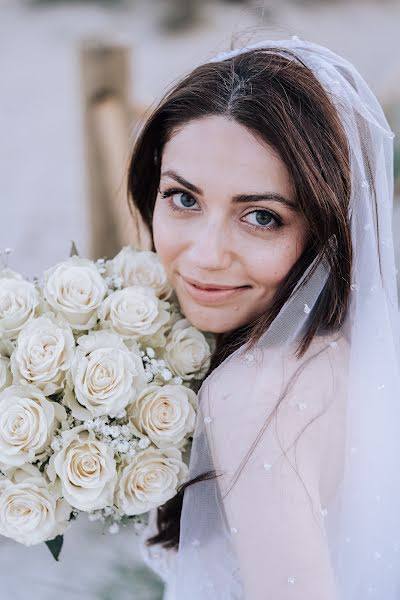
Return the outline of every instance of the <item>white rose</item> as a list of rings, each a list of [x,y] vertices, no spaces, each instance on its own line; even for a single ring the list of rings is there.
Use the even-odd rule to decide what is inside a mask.
[[[82,421],[104,415],[115,416],[136,398],[137,394],[146,386],[147,381],[141,357],[135,350],[130,351],[117,335],[108,331],[96,331],[80,337],[71,369],[67,377],[68,384],[65,393],[64,402],[71,410],[73,415]]]
[[[49,401],[40,390],[31,385],[12,385],[0,393],[0,465],[5,466],[20,466],[28,462],[34,462],[46,449],[49,445],[55,430],[66,417],[66,410],[57,403]]]
[[[93,431],[89,431],[83,426],[79,426],[67,431],[63,432],[62,437],[63,448],[51,457],[47,470],[50,480],[54,482],[59,478],[64,497],[74,507],[83,511],[89,511],[101,509],[108,505],[112,505],[114,492],[117,479],[116,465],[112,448],[108,445],[98,440]]]
[[[111,260],[107,264],[107,274],[122,277],[124,287],[138,285],[153,288],[157,296],[162,300],[166,300],[171,296],[173,289],[168,280],[166,272],[157,254],[154,252],[146,250],[138,250],[130,246],[126,246]]]
[[[14,350],[15,350],[16,343],[15,341],[7,340],[0,340],[0,356],[7,357],[9,358]]]
[[[144,513],[163,504],[176,495],[177,489],[186,478],[188,474],[188,468],[182,460],[181,452],[175,448],[167,448],[163,450],[155,448],[149,448],[136,454],[130,462],[121,468],[116,494],[116,505],[127,515],[135,515]]]
[[[152,288],[139,286],[131,286],[113,293],[105,299],[99,310],[99,317],[104,327],[109,327],[118,334],[128,337],[139,338],[153,335],[161,329],[169,320],[169,310],[170,304],[159,299]]]
[[[33,320],[24,327],[18,338],[16,348],[11,357],[11,369],[16,381],[25,380],[35,385],[43,391],[45,395],[50,395],[62,389],[65,380],[65,376],[71,365],[75,348],[75,342],[70,326],[61,318],[56,318],[50,313]]]
[[[194,430],[197,401],[197,397],[194,391],[183,385],[149,385],[128,408],[129,420],[139,434],[147,435],[158,448],[165,448],[172,445],[179,445],[188,433]]]
[[[46,300],[55,312],[63,315],[74,330],[89,330],[97,324],[97,310],[104,298],[108,287],[92,261],[74,256],[62,262],[47,270],[44,274],[44,285],[43,289]]]
[[[11,384],[12,376],[11,377],[10,365],[10,361],[6,357],[0,356],[0,391],[1,391],[5,388]]]
[[[38,469],[29,464],[25,466],[8,471],[6,477],[0,479],[0,534],[13,539],[22,544],[29,546],[51,540],[64,533],[68,526],[71,513],[71,508],[66,501],[58,496]]]
[[[210,348],[203,333],[191,325],[187,319],[181,319],[175,323],[169,334],[165,348],[165,353],[164,358],[169,368],[177,375],[187,380],[200,379],[206,374],[210,364]]]
[[[40,297],[38,291],[32,283],[24,280],[20,275],[9,270],[0,272],[0,338],[7,340],[16,340],[20,331],[35,315],[40,302]]]

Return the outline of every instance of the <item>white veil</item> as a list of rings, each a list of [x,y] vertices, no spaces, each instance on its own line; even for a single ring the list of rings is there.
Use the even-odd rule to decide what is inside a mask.
[[[334,334],[318,336],[303,359],[295,359],[293,352],[306,328],[330,271],[324,260],[314,270],[310,269],[251,354],[244,345],[223,361],[204,382],[199,392],[199,404],[189,469],[189,479],[216,468],[220,476],[190,485],[184,492],[174,600],[227,599],[247,600],[272,599],[399,600],[400,592],[400,332],[392,229],[393,183],[393,136],[377,99],[353,65],[327,48],[295,38],[281,41],[265,41],[217,55],[212,61],[224,60],[254,47],[291,49],[314,72],[334,102],[348,138],[351,162],[350,220],[354,258],[350,301],[344,325]],[[279,400],[283,400],[277,416],[271,416]],[[291,375],[300,367],[293,383]]]

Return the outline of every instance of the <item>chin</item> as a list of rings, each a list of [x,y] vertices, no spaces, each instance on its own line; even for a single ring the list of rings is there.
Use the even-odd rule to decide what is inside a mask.
[[[237,323],[224,321],[216,315],[211,316],[206,314],[200,314],[198,309],[189,310],[183,311],[185,316],[195,328],[199,329],[200,331],[207,332],[214,334],[220,334],[229,332],[240,327],[241,323]]]
[[[235,327],[230,326],[224,327],[222,326],[217,324],[213,324],[208,321],[207,322],[201,323],[195,324],[197,323],[192,323],[194,327],[195,327],[201,331],[210,333],[215,334],[219,334],[226,333],[232,330],[237,328]]]

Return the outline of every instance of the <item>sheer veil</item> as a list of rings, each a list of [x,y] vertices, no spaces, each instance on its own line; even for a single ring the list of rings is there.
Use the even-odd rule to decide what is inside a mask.
[[[327,48],[296,38],[262,42],[217,55],[210,62],[224,60],[254,47],[291,50],[315,73],[334,103],[347,135],[351,161],[350,221],[354,256],[349,307],[342,328],[334,334],[318,335],[303,358],[297,360],[293,352],[306,329],[330,272],[326,260],[311,265],[273,323],[251,353],[245,345],[236,350],[204,381],[199,394],[199,404],[190,462],[189,479],[215,468],[220,476],[188,486],[184,496],[175,586],[175,600],[288,598],[351,600],[394,600],[400,598],[400,361],[398,304],[392,228],[393,188],[393,136],[377,99],[353,65]]]

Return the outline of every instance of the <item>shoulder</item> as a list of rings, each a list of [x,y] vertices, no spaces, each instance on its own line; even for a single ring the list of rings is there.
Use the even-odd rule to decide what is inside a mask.
[[[313,388],[314,392],[322,391],[327,393],[330,388],[330,384],[336,386],[341,382],[345,382],[349,359],[349,344],[342,331],[323,335],[314,336],[306,352],[299,359],[296,355],[297,346],[275,346],[267,348],[259,346],[252,350],[245,352],[243,347],[237,352],[230,356],[209,375],[203,382],[199,391],[204,396],[226,394],[229,390],[242,389],[246,385],[254,389],[254,385],[262,392],[264,385],[270,393],[273,381],[277,390],[291,381],[306,382]]]
[[[229,476],[238,468],[250,447],[253,447],[251,461],[262,462],[266,455],[299,466],[300,470],[307,471],[309,477],[318,478],[321,471],[327,466],[339,470],[332,462],[340,463],[341,457],[338,453],[342,445],[346,391],[346,370],[348,362],[348,343],[342,334],[331,334],[314,338],[302,358],[296,358],[295,348],[280,347],[258,348],[248,357],[238,355],[226,361],[204,381],[201,391],[201,403],[202,415],[211,418],[212,426],[207,428],[207,433],[217,465],[230,465]],[[332,482],[328,482],[325,487],[332,487]]]
[[[297,394],[309,395],[314,399],[315,409],[328,407],[335,398],[339,400],[339,395],[346,389],[349,361],[349,342],[343,334],[339,332],[321,336],[315,336],[305,354],[299,359],[290,352],[285,357],[285,377],[294,379],[293,387]]]
[[[289,442],[294,442],[292,455],[301,468],[302,463],[305,470],[311,470],[318,485],[322,502],[327,503],[334,493],[343,475],[345,446],[345,431],[348,390],[348,375],[350,352],[350,344],[342,332],[314,338],[304,356],[299,361],[288,356],[286,377],[290,373],[295,373],[293,385],[289,390],[283,406],[282,426]]]

